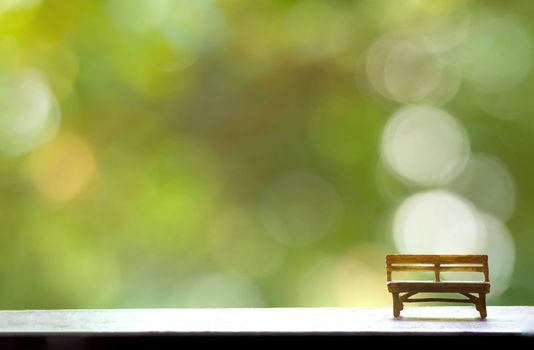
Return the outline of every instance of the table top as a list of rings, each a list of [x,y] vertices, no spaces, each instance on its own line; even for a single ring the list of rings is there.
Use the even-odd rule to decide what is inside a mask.
[[[473,306],[441,306],[411,307],[407,306],[402,312],[402,318],[393,319],[391,308],[238,308],[198,309],[90,309],[68,310],[28,310],[0,311],[0,337],[17,336],[103,336],[201,335],[278,334],[330,335],[334,334],[361,335],[393,335],[406,334],[451,335],[461,334],[474,335],[479,334],[534,335],[534,307],[522,306],[489,306],[487,320],[478,319],[478,313]]]

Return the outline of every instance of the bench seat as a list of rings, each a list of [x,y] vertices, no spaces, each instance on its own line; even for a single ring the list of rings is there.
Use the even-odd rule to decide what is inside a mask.
[[[399,317],[404,303],[421,302],[446,302],[473,303],[479,312],[481,318],[486,318],[487,314],[486,305],[486,294],[490,293],[488,255],[437,255],[391,254],[386,256],[387,287],[393,298],[393,317]],[[442,281],[440,277],[442,272],[467,272],[471,273],[475,272],[484,274],[484,281]],[[392,276],[393,272],[402,272],[402,271],[425,272],[434,272],[433,281],[423,280],[414,281],[398,280],[393,280]],[[461,294],[463,298],[439,297],[413,298],[420,293],[448,293]]]
[[[447,281],[433,282],[435,281],[391,281],[387,283],[388,291],[393,293],[410,292],[416,291],[419,292],[437,292],[444,293],[448,292],[455,293],[489,293],[490,289],[490,282],[479,282]]]

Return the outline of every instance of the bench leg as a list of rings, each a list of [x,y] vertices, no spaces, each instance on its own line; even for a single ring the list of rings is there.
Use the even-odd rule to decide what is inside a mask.
[[[477,310],[478,310],[482,319],[486,318],[487,315],[486,306],[485,294],[483,293],[479,293],[479,302],[477,306]]]
[[[393,293],[393,313],[394,317],[398,317],[400,316],[400,312],[402,308],[402,305],[400,301],[399,294],[400,293]]]

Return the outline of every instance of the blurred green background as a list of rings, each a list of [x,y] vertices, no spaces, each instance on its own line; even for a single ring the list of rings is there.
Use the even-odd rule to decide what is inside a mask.
[[[224,307],[259,306],[360,306],[391,305],[385,285],[385,253],[489,253],[492,284],[489,305],[531,304],[534,299],[534,181],[534,74],[533,70],[534,6],[531,1],[264,0],[252,1],[225,0],[0,0],[0,308]]]

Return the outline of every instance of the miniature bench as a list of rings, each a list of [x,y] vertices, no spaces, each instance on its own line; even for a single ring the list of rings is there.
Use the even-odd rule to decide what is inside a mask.
[[[490,290],[488,260],[487,255],[386,255],[387,271],[387,282],[388,290],[393,296],[393,311],[394,317],[399,317],[404,303],[415,302],[448,302],[471,303],[475,305],[482,319],[487,317],[485,296]],[[434,271],[435,281],[392,281],[392,275],[393,271]],[[440,281],[440,274],[443,271],[468,272],[480,272],[484,274],[484,281]],[[418,293],[459,293],[468,299],[446,298],[410,298]]]

